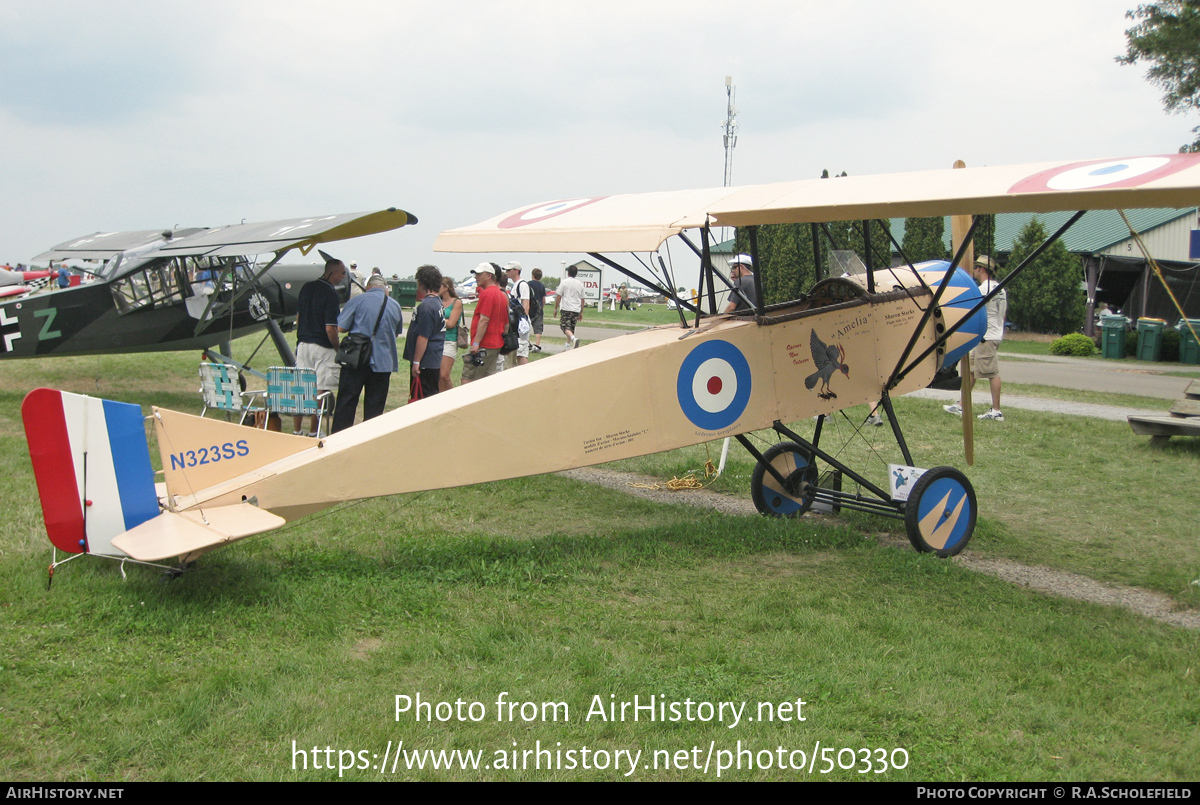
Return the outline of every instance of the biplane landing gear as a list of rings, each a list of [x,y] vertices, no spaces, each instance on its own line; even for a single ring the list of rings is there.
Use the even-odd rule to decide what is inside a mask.
[[[756,465],[751,478],[751,489],[752,499],[758,511],[763,515],[779,517],[793,517],[802,515],[813,505],[818,479],[817,471],[807,451],[794,442],[780,442],[763,451],[762,458]],[[768,464],[786,481],[783,485],[768,468]]]
[[[908,536],[914,548],[920,552],[933,552],[943,558],[955,555],[963,550],[972,536],[977,514],[976,496],[971,483],[962,472],[952,467],[940,466],[926,471],[916,482],[907,501],[904,518]]]

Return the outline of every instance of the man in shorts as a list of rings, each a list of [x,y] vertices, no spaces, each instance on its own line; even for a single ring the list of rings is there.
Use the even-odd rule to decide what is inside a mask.
[[[529,283],[531,293],[530,304],[530,320],[534,341],[531,348],[534,352],[541,352],[542,348],[540,343],[544,327],[544,306],[546,291],[546,287],[541,281],[543,273],[538,267],[532,270],[532,279]]]
[[[337,324],[340,302],[335,286],[343,281],[347,269],[340,260],[330,259],[326,263],[322,277],[304,285],[298,297],[296,366],[302,368],[315,369],[319,393],[334,394],[339,385],[340,368],[335,359],[340,341]],[[310,416],[309,436],[316,436],[318,429],[317,415]],[[303,417],[295,416],[293,434],[301,435]]]
[[[585,290],[582,282],[576,279],[578,271],[575,266],[571,266],[566,269],[568,276],[560,282],[555,301],[555,313],[560,316],[560,327],[567,339],[567,349],[572,349],[577,346],[578,340],[573,332],[582,320],[582,307]]]
[[[1000,408],[1001,384],[997,353],[1004,334],[1004,324],[1007,308],[1006,291],[1002,290],[985,305],[987,317],[987,328],[982,341],[971,353],[970,364],[971,368],[970,389],[974,386],[977,377],[988,379],[991,393],[991,410],[977,416],[979,420],[1004,422],[1004,416]],[[976,259],[971,273],[978,284],[982,296],[987,296],[997,285],[995,278],[995,262],[989,256],[983,255]],[[955,404],[943,406],[946,412],[962,416],[961,400]]]

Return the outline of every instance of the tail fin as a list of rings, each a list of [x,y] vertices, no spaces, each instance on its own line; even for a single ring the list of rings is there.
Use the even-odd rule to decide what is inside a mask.
[[[42,388],[31,391],[22,402],[22,415],[49,538],[54,546],[66,552],[124,556],[123,552],[111,545],[112,538],[160,514],[140,406]]]
[[[180,498],[190,498],[201,490],[253,471],[277,460],[319,446],[315,439],[248,427],[215,419],[208,419],[165,409],[154,408],[156,434],[169,498],[173,509]]]

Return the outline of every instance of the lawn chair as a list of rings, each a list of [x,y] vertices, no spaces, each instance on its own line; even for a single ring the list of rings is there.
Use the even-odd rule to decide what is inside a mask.
[[[317,438],[321,438],[325,415],[332,413],[328,409],[333,396],[331,392],[318,392],[316,371],[314,369],[294,367],[270,367],[267,372],[266,408],[272,414],[299,416],[317,416],[318,422]]]
[[[247,416],[265,410],[264,406],[255,404],[256,399],[264,395],[263,390],[247,391],[241,390],[236,368],[226,364],[201,362],[199,372],[202,385],[200,390],[204,403],[201,417],[211,408],[230,413],[240,413],[239,424],[243,424]]]

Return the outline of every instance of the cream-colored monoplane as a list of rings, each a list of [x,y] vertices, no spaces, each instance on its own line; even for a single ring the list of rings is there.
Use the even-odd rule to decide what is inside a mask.
[[[1194,206],[1200,203],[1200,155],[1187,154],[814,180],[746,187],[565,199],[522,207],[479,224],[443,232],[434,248],[454,252],[585,252],[672,297],[674,283],[645,269],[629,270],[604,254],[654,252],[670,237],[680,237],[695,250],[703,265],[699,303],[675,299],[689,314],[681,322],[604,340],[411,404],[317,442],[154,408],[153,416],[165,483],[155,486],[138,408],[44,389],[33,391],[23,407],[50,539],[57,548],[156,561],[179,556],[183,561],[346,500],[472,484],[545,473],[663,451],[729,436],[737,437],[759,462],[751,480],[754,502],[765,515],[799,515],[818,501],[903,519],[915,548],[951,556],[968,544],[976,517],[975,494],[965,474],[949,466],[927,469],[900,493],[880,488],[820,447],[823,418],[843,408],[881,401],[907,466],[913,463],[891,406],[891,397],[923,387],[972,348],[985,329],[984,298],[958,265],[971,243],[969,228],[951,263],[867,267],[862,273],[823,279],[798,299],[730,315],[716,313],[715,290],[724,280],[709,261],[710,229],[721,226],[748,227],[752,253],[761,224],[859,221],[897,217],[1078,210],[1047,245],[1090,209]],[[504,425],[510,412],[540,410],[539,435],[552,449],[530,450],[524,431]],[[856,482],[857,493],[819,487],[817,465],[826,464]],[[417,445],[434,444],[441,455],[469,455],[469,461],[402,461]],[[760,453],[744,434],[771,427],[786,440]],[[811,440],[803,438],[785,423],[820,416]],[[101,440],[113,445],[105,462],[91,460]],[[1012,269],[1002,287],[1023,270]]]

